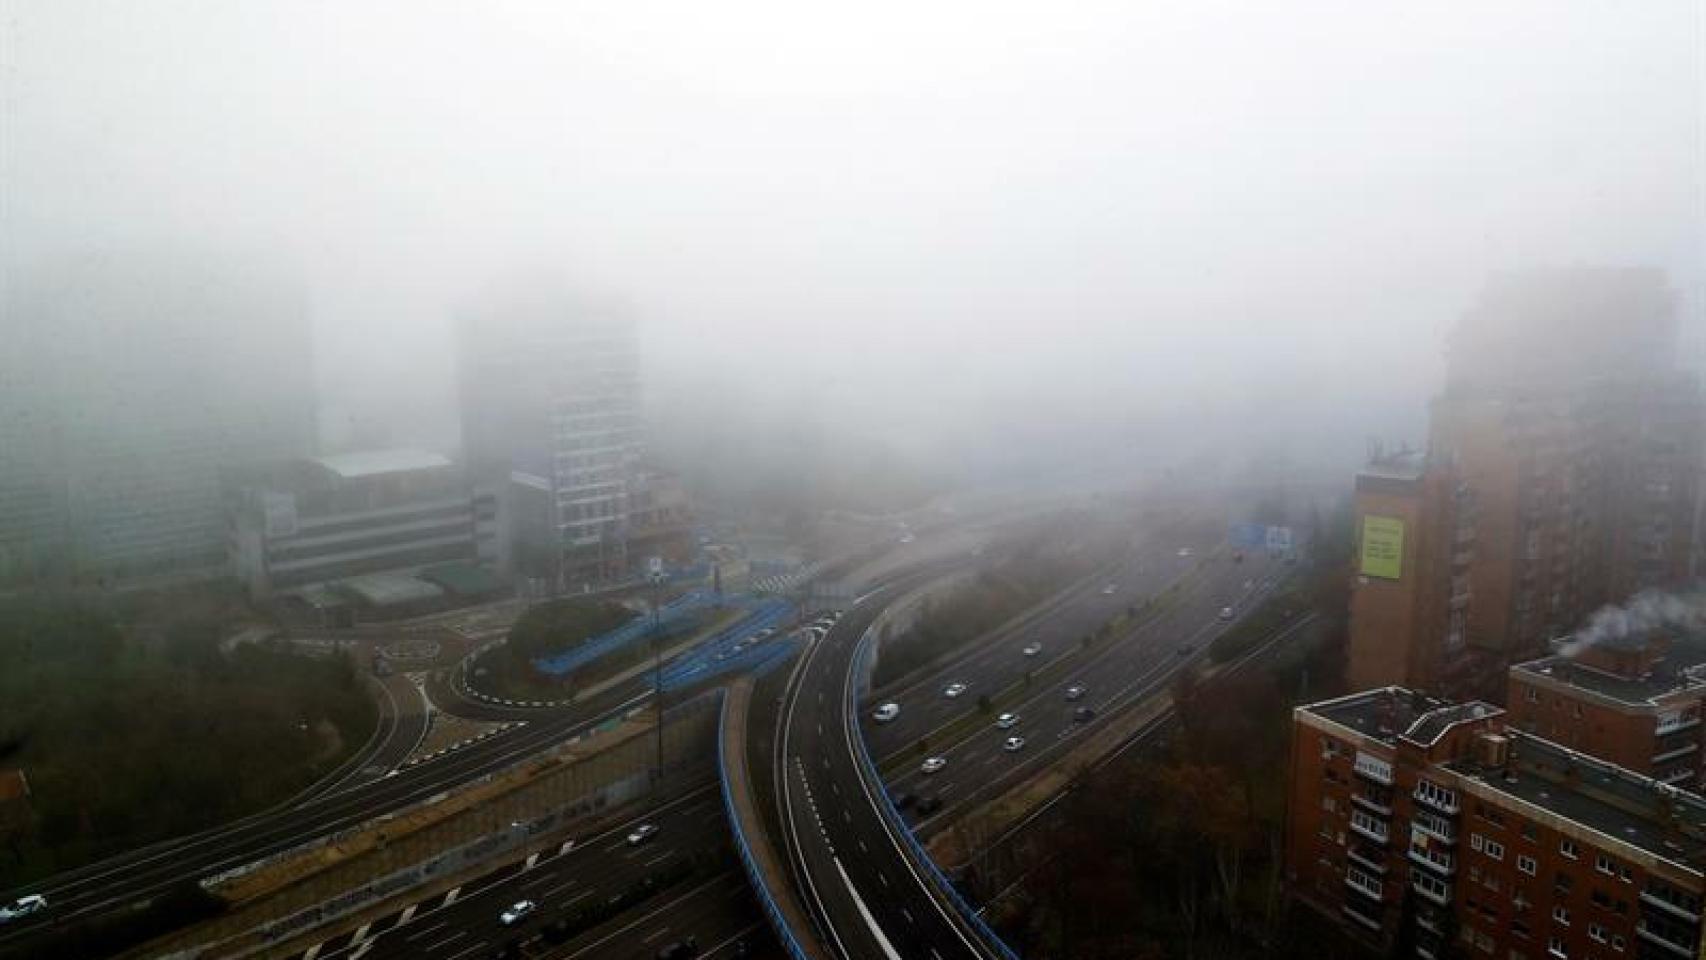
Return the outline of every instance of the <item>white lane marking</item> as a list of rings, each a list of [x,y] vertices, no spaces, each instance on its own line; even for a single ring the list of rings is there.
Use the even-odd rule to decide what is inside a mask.
[[[460,958],[484,949],[487,945],[487,941],[481,941],[451,956],[448,960],[457,960]]]
[[[648,944],[665,935],[669,932],[669,927],[665,926],[659,928],[655,931],[642,939],[642,943]]]
[[[901,960],[901,957],[883,932],[850,880],[839,858],[834,858],[833,862],[857,909],[872,933],[887,960]]]
[[[467,936],[467,931],[457,931],[449,936],[424,947],[422,949],[429,952],[463,937]]]
[[[423,928],[405,937],[405,941],[414,941],[442,929],[447,925],[447,921],[441,921]]]
[[[542,896],[548,898],[565,889],[576,884],[578,881],[573,877],[561,883],[547,889],[542,892]]]

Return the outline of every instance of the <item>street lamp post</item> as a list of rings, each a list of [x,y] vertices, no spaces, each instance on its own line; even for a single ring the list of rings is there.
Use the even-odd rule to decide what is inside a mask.
[[[662,645],[660,607],[660,590],[663,579],[661,571],[652,571],[649,576],[652,598],[652,646],[654,658],[654,696],[656,712],[655,729],[656,756],[653,780],[660,780],[663,774],[664,691],[662,685]]]

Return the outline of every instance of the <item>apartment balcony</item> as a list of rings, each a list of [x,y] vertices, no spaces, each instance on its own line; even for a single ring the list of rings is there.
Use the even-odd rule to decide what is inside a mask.
[[[1698,909],[1690,910],[1683,906],[1644,890],[1640,895],[1640,899],[1643,904],[1655,907],[1667,914],[1687,923],[1698,924],[1701,920],[1701,915]]]
[[[1447,844],[1456,844],[1455,828],[1450,822],[1434,823],[1423,817],[1417,817],[1411,820],[1412,831],[1422,833],[1432,838]]]
[[[1452,610],[1459,610],[1467,607],[1471,598],[1471,593],[1466,590],[1459,593],[1455,593],[1451,595],[1448,601],[1448,607]]]
[[[1454,818],[1460,811],[1459,801],[1454,795],[1449,797],[1443,796],[1418,789],[1412,792],[1413,799]]]
[[[1342,905],[1341,910],[1348,918],[1372,931],[1377,932],[1382,931],[1382,924],[1380,920],[1365,913],[1355,902],[1351,901]]]
[[[1692,767],[1681,767],[1667,774],[1657,775],[1653,779],[1672,786],[1692,780],[1697,773]]]
[[[1353,802],[1376,815],[1389,818],[1394,812],[1389,799],[1384,799],[1359,792],[1352,795]]]
[[[1672,749],[1656,754],[1652,758],[1652,763],[1657,765],[1686,756],[1699,750],[1699,744],[1695,742],[1688,742]]]
[[[1346,850],[1348,860],[1365,870],[1383,876],[1388,870],[1384,862],[1384,855],[1376,851],[1363,849],[1353,846]]]
[[[1645,919],[1637,924],[1637,933],[1639,937],[1679,957],[1694,960],[1695,952],[1693,945],[1678,943],[1668,938],[1677,934],[1668,931],[1662,934],[1649,927]]]
[[[1453,859],[1448,855],[1438,859],[1429,857],[1413,848],[1409,852],[1409,858],[1412,862],[1436,871],[1443,876],[1450,877],[1456,872]]]
[[[1441,907],[1449,907],[1451,903],[1451,894],[1450,885],[1436,880],[1431,883],[1420,881],[1428,875],[1418,875],[1412,878],[1412,889],[1425,899]]]
[[[1693,728],[1699,726],[1701,722],[1699,716],[1689,717],[1677,717],[1662,719],[1655,726],[1655,735],[1662,736],[1672,733]]]
[[[1389,829],[1386,824],[1364,814],[1359,811],[1353,811],[1350,827],[1352,831],[1383,846],[1389,841]]]
[[[1345,884],[1351,889],[1377,902],[1383,901],[1383,882],[1374,878],[1362,876],[1358,871],[1348,870],[1344,879]]]
[[[1393,782],[1393,768],[1390,762],[1379,757],[1359,751],[1352,767],[1357,774],[1378,784],[1385,786],[1391,786]]]

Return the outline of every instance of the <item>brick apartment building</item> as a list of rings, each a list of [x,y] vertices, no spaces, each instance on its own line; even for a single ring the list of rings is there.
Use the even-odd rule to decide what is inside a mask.
[[[1503,697],[1506,666],[1542,656],[1551,640],[1573,631],[1593,610],[1646,588],[1674,586],[1691,576],[1706,414],[1696,379],[1675,367],[1676,328],[1661,275],[1649,271],[1577,270],[1514,276],[1495,282],[1453,335],[1445,390],[1432,403],[1427,451],[1375,456],[1355,482],[1360,557],[1351,602],[1348,678],[1353,689],[1400,685],[1458,699]]]
[[[1622,644],[1597,644],[1566,655],[1555,655],[1516,665],[1509,670],[1508,722],[1515,727],[1671,785],[1698,792],[1702,784],[1701,716],[1706,692],[1706,643],[1699,638],[1684,638],[1673,643],[1657,635]]]
[[[1609,960],[1622,957],[1691,960],[1701,955],[1701,906],[1706,893],[1706,801],[1509,726],[1504,711],[1483,702],[1448,704],[1399,687],[1385,687],[1294,710],[1286,865],[1293,897],[1342,925],[1352,936],[1389,955],[1424,958],[1487,956],[1503,960]]]

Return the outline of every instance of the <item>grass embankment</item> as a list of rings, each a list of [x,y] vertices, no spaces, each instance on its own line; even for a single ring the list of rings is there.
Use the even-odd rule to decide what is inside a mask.
[[[0,819],[0,889],[161,839],[192,832],[278,803],[331,771],[367,742],[376,722],[376,706],[349,657],[317,657],[264,643],[221,650],[220,636],[247,614],[236,601],[202,589],[176,600],[158,597],[35,598],[0,601],[0,767],[24,770],[32,793],[27,804],[11,804]]]

